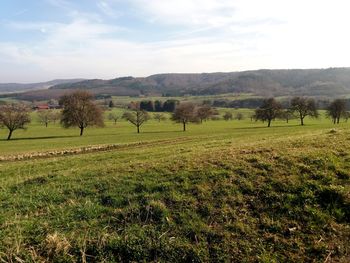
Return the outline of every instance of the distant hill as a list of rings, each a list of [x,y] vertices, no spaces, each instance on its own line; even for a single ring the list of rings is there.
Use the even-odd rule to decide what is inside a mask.
[[[308,69],[304,70],[300,69],[284,70],[260,70],[239,72],[223,73],[179,74],[158,74],[143,78],[126,77],[107,80],[95,79],[76,82],[61,83],[53,86],[46,90],[25,92],[17,95],[19,99],[34,100],[56,98],[67,92],[78,89],[85,89],[96,95],[103,96],[117,95],[121,96],[126,95],[132,96],[145,95],[169,95],[173,96],[190,95],[211,95],[229,93],[250,93],[261,96],[293,96],[297,95],[310,96],[337,97],[350,94],[350,68],[331,68],[327,69]]]
[[[83,79],[56,79],[58,80],[47,81],[49,82],[31,83],[26,84],[16,83],[0,83],[0,93],[8,93],[21,92],[31,90],[38,90],[47,89],[53,86],[61,84],[65,84],[79,82],[85,80]]]

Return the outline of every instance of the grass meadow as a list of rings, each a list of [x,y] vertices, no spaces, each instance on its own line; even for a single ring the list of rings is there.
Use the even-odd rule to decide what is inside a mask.
[[[176,96],[173,97],[169,96],[165,97],[161,96],[134,97],[128,96],[112,96],[112,100],[122,105],[127,105],[132,101],[136,102],[144,100],[149,100],[153,101],[160,100],[158,101],[173,100],[178,100],[184,102],[188,102],[201,103],[206,100],[242,100],[250,98],[262,98],[261,96],[257,96],[253,94],[249,93],[238,93],[236,94],[228,93],[226,94],[209,95],[185,96],[180,97]]]
[[[6,141],[7,135],[7,130],[3,128],[0,131],[0,155],[12,154],[74,148],[92,145],[109,144],[116,144],[142,142],[183,138],[190,138],[203,137],[202,140],[212,137],[232,138],[236,141],[253,141],[266,139],[298,133],[302,134],[321,129],[334,127],[329,119],[324,118],[322,113],[321,119],[307,119],[305,127],[300,127],[298,119],[290,120],[288,124],[283,120],[278,120],[273,123],[271,129],[265,129],[265,124],[261,122],[250,121],[250,116],[254,111],[247,109],[219,109],[220,115],[229,110],[233,113],[233,117],[239,112],[244,114],[244,120],[229,120],[205,121],[201,124],[189,123],[187,132],[182,132],[182,125],[171,121],[169,114],[164,113],[168,120],[159,122],[156,120],[151,119],[142,126],[140,134],[136,134],[136,128],[131,124],[120,118],[115,125],[113,121],[108,121],[108,115],[111,111],[106,111],[105,116],[105,127],[101,128],[89,127],[84,131],[84,136],[80,137],[78,128],[63,129],[59,123],[50,123],[46,128],[38,119],[35,111],[31,115],[32,123],[28,125],[25,130],[16,130],[11,141]],[[123,109],[114,109],[113,111],[122,117]],[[348,127],[345,122],[338,127]]]
[[[0,162],[0,262],[350,262],[350,123],[343,122],[335,127],[329,119],[307,119],[303,128],[297,120],[273,122],[271,128],[260,122],[250,122],[250,110],[231,110],[244,112],[245,120],[207,121],[202,124],[189,124],[187,132],[182,132],[182,126],[168,120],[159,123],[153,119],[141,127],[141,133],[137,135],[135,127],[121,119],[116,125],[108,120],[105,128],[87,128],[83,137],[79,137],[79,129],[63,129],[57,124],[50,124],[47,129],[34,118],[27,130],[15,131],[11,141],[6,141],[6,130],[0,129],[0,157],[30,152],[42,152],[57,149],[79,148],[90,145],[119,144],[127,146],[119,149],[66,156]]]

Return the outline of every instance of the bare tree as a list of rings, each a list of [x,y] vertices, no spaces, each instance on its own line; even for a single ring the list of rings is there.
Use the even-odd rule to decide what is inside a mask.
[[[225,112],[225,114],[223,116],[224,120],[229,121],[227,120],[232,120],[233,118],[233,116],[231,112]]]
[[[172,120],[183,124],[183,130],[185,133],[186,129],[186,124],[190,122],[197,122],[200,120],[199,119],[196,113],[196,108],[194,104],[192,103],[183,103],[179,105],[178,105],[175,110],[172,116]]]
[[[271,125],[271,121],[275,119],[280,116],[282,108],[282,105],[273,98],[268,98],[270,99],[265,99],[262,104],[257,110],[256,108],[255,115],[257,120],[266,121],[268,122],[268,127],[272,126]]]
[[[110,112],[108,116],[108,119],[114,122],[114,124],[115,126],[117,122],[120,117],[119,116],[116,112]]]
[[[80,136],[82,136],[85,128],[89,126],[97,126],[101,127],[104,126],[103,120],[102,111],[92,100],[93,98],[91,94],[85,91],[76,91],[72,93],[64,96],[60,98],[60,103],[63,107],[62,115],[61,120],[62,125],[66,128],[73,127],[78,127],[80,130]]]
[[[149,120],[149,115],[146,111],[142,110],[141,110],[137,107],[130,112],[125,112],[122,117],[137,127],[137,133],[140,133],[140,128],[145,122]]]
[[[280,118],[283,119],[288,123],[289,123],[289,120],[293,119],[293,113],[288,109],[284,110],[281,112],[281,114]]]
[[[250,121],[253,122],[253,120],[257,121],[255,113],[251,113],[253,114],[250,114]]]
[[[244,115],[240,112],[237,112],[235,118],[237,120],[243,120],[244,119]]]
[[[51,113],[50,118],[53,123],[56,124],[57,121],[60,120],[61,116],[61,111],[55,110],[54,109]]]
[[[37,115],[39,119],[39,121],[45,125],[45,127],[48,127],[48,125],[53,119],[53,111],[51,110],[39,110],[37,113]]]
[[[317,109],[315,100],[310,98],[299,97],[295,97],[291,100],[291,104],[290,111],[294,113],[300,120],[301,125],[304,125],[304,119],[307,115],[314,118],[318,118],[319,115]]]
[[[29,112],[28,108],[23,105],[17,104],[12,104],[10,105],[4,105],[0,107],[0,124],[1,126],[5,126],[9,131],[8,135],[7,140],[10,140],[12,136],[13,131],[17,130],[18,129],[25,129],[25,125],[29,123],[30,123],[30,119]]]
[[[328,106],[327,111],[327,116],[331,118],[334,124],[339,124],[341,116],[342,117],[346,117],[346,101],[343,99],[336,99]]]
[[[345,121],[348,122],[348,120],[350,117],[350,112],[348,111],[346,111],[344,115]]]
[[[214,111],[210,105],[204,105],[199,107],[198,107],[196,111],[197,116],[202,124],[203,120],[207,120],[212,116],[214,115]]]
[[[166,120],[166,117],[163,115],[165,114],[157,113],[153,115],[153,118],[159,122],[162,121]]]

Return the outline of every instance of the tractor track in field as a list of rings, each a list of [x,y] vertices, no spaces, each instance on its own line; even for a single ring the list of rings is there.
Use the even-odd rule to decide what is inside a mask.
[[[184,138],[171,139],[163,140],[157,140],[153,141],[139,142],[120,144],[112,144],[92,145],[80,147],[59,150],[55,150],[39,152],[32,152],[16,154],[6,156],[2,155],[0,157],[0,162],[6,162],[36,159],[40,159],[56,157],[76,155],[92,153],[99,152],[106,152],[116,150],[140,148],[148,146],[158,146],[167,144],[171,143],[171,144],[191,141],[196,138],[192,138],[186,137]]]

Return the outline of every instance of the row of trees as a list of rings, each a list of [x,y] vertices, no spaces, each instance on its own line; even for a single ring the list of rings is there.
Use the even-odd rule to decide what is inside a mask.
[[[134,109],[135,107],[139,107],[140,110],[142,110],[150,112],[173,112],[178,104],[180,104],[181,103],[177,100],[171,99],[164,102],[163,102],[159,100],[153,101],[149,100],[145,100],[138,102],[131,102],[129,106],[130,109]]]
[[[65,128],[72,127],[78,127],[80,130],[80,135],[82,136],[85,128],[89,126],[98,126],[102,127],[104,125],[102,111],[92,100],[93,99],[92,95],[84,91],[77,91],[71,94],[63,96],[60,100],[60,104],[64,107],[61,113],[54,112],[49,110],[45,111],[39,111],[38,116],[40,121],[44,123],[46,127],[50,121],[56,122],[59,118],[61,123]],[[30,109],[24,105],[18,104],[12,104],[8,105],[2,105],[0,108],[0,126],[7,128],[9,132],[6,140],[10,140],[14,131],[18,129],[25,129],[26,124],[30,123]]]
[[[201,106],[197,106],[192,103],[183,103],[177,105],[173,112],[171,119],[176,122],[183,123],[183,131],[186,131],[186,124],[190,122],[202,123],[202,122],[207,120],[213,116],[219,113],[214,109],[209,106],[205,105]],[[122,117],[127,120],[131,123],[137,127],[137,133],[140,133],[140,128],[146,121],[150,119],[149,113],[140,107],[141,103],[134,105],[131,112],[125,112]],[[159,122],[166,117],[159,113],[154,116]]]
[[[103,112],[94,102],[91,94],[85,91],[77,91],[61,97],[59,102],[63,109],[61,113],[54,111],[39,111],[38,116],[40,121],[47,126],[49,122],[55,122],[59,120],[63,127],[67,128],[72,127],[78,127],[80,130],[80,136],[82,136],[86,128],[90,126],[104,127]],[[265,99],[260,107],[256,109],[255,113],[252,119],[266,121],[269,128],[271,126],[271,122],[277,118],[281,118],[290,119],[293,115],[300,119],[301,125],[304,125],[304,119],[308,116],[315,118],[319,116],[314,100],[302,97],[296,97],[291,100],[289,108],[283,109],[281,104],[273,98]],[[208,105],[203,105],[199,106],[188,102],[186,103],[177,103],[173,111],[171,119],[176,122],[181,123],[183,127],[183,131],[186,131],[186,125],[191,122],[194,123],[201,123],[211,118],[216,118],[219,114],[217,110]],[[29,109],[20,104],[12,104],[0,106],[0,126],[7,128],[9,132],[7,140],[10,140],[13,132],[18,129],[24,129],[26,124],[30,123]],[[124,113],[122,117],[132,124],[136,126],[138,134],[140,131],[140,127],[151,118],[148,112],[141,107],[142,103],[131,104],[130,111]],[[348,118],[350,114],[346,111],[346,104],[345,100],[337,99],[332,102],[327,109],[327,116],[331,118],[334,123],[339,123],[341,117]],[[115,122],[120,118],[114,113],[110,113],[108,117]],[[153,117],[159,121],[165,118],[163,114],[157,113]],[[232,113],[226,112],[224,116],[225,121],[233,118]],[[243,114],[237,112],[236,119],[243,119]]]
[[[300,124],[304,126],[304,119],[308,116],[314,118],[318,118],[319,114],[317,109],[315,100],[310,98],[298,97],[294,97],[291,101],[289,108],[283,110],[281,103],[277,101],[273,98],[265,99],[262,104],[255,112],[254,118],[257,120],[266,121],[269,128],[271,126],[271,122],[277,118],[285,118],[287,121],[294,116],[300,119]],[[346,108],[346,101],[342,99],[335,99],[328,107],[326,113],[329,118],[331,118],[334,124],[339,123],[341,117],[348,119],[350,115]]]

